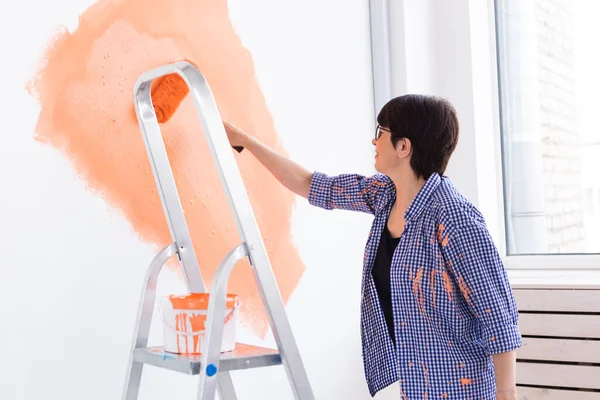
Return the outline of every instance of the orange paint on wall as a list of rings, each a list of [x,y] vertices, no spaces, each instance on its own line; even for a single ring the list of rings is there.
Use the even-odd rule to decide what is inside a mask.
[[[285,154],[256,78],[251,54],[242,45],[228,17],[227,0],[105,0],[95,4],[81,15],[78,28],[73,32],[62,30],[49,45],[38,72],[28,85],[29,92],[38,99],[41,107],[35,138],[63,152],[92,191],[122,212],[141,239],[162,247],[171,241],[141,134],[133,110],[132,91],[135,81],[141,73],[163,64],[186,59],[196,64],[208,80],[223,118],[256,136],[265,143]],[[240,241],[190,96],[188,95],[173,118],[161,127],[203,276],[208,285],[222,257]],[[290,221],[295,196],[285,189],[249,154],[243,153],[236,156],[285,302],[296,286],[305,268],[291,240]],[[243,324],[252,326],[262,336],[267,330],[267,320],[249,266],[245,263],[234,270],[228,290],[239,295],[241,302],[240,317]],[[123,265],[122,268],[144,268],[150,260],[139,260],[141,265]]]

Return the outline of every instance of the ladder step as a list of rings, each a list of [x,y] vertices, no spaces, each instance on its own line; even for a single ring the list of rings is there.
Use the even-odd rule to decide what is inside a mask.
[[[237,343],[235,349],[230,352],[222,353],[219,363],[219,370],[226,371],[281,365],[282,361],[280,355],[277,350]],[[198,375],[201,367],[201,355],[196,355],[188,356],[166,352],[162,346],[160,347],[139,348],[134,350],[133,355],[133,361],[140,363],[147,364],[191,375]]]

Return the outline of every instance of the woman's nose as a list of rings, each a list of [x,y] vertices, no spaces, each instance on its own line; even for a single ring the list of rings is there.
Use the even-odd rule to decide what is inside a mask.
[[[376,145],[377,141],[374,137],[371,142],[374,146]]]

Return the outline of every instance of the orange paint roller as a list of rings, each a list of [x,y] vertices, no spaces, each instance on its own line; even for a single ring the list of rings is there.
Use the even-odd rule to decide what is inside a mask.
[[[172,116],[189,91],[189,87],[188,86],[180,75],[176,73],[165,76],[151,91],[152,103],[159,123],[166,123]],[[233,148],[239,152],[243,151],[243,146],[233,146]]]

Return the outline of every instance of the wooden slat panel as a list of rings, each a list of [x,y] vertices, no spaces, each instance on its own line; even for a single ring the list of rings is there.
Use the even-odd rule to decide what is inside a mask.
[[[525,337],[523,340],[523,346],[517,350],[517,357],[520,359],[535,360],[556,361],[595,363],[600,363],[600,341],[565,339],[551,339],[531,338]]]
[[[520,313],[519,318],[519,328],[522,335],[550,336],[563,337],[586,338],[600,338],[600,315],[576,315],[554,314],[538,314]]]
[[[521,400],[600,400],[600,393],[585,392],[547,389],[532,388],[526,387],[518,387],[518,399]]]
[[[600,389],[600,366],[587,366],[575,365],[553,364],[541,364],[537,363],[517,362],[517,384],[521,384],[545,386],[593,389]]]
[[[525,289],[518,289],[514,291],[519,311],[547,311],[594,312],[600,312],[600,290],[547,290]]]

